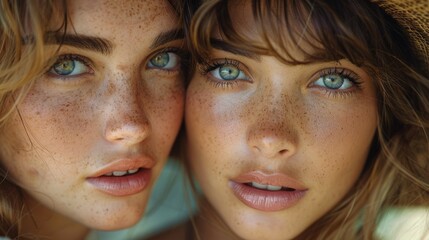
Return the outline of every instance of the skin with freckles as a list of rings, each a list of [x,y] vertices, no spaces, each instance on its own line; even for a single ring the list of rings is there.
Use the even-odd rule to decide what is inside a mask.
[[[316,62],[305,64],[286,64],[274,56],[266,55],[246,56],[214,46],[206,63],[200,64],[199,69],[194,75],[187,91],[185,117],[187,136],[187,148],[192,172],[198,181],[207,201],[203,201],[201,209],[212,209],[227,227],[227,232],[212,226],[217,224],[213,217],[203,211],[196,222],[196,228],[202,239],[292,239],[302,232],[336,205],[354,185],[363,169],[377,125],[377,108],[375,88],[370,75],[363,69],[344,59],[338,61]],[[240,176],[255,172],[263,176],[286,175],[290,180],[282,182],[296,186],[303,192],[297,200],[284,207],[279,208],[243,201],[234,189],[235,184],[242,185],[255,193],[254,187],[249,187],[250,181],[240,182]],[[249,40],[264,42],[253,30],[251,9],[247,3],[247,7],[231,5],[233,25]],[[304,56],[290,44],[288,50],[295,58],[303,60]],[[264,184],[276,181],[274,177],[266,182],[253,179],[255,183]],[[222,42],[219,34],[212,34],[214,38]]]
[[[142,216],[154,182],[162,169],[181,124],[184,105],[184,85],[181,69],[181,60],[183,40],[178,37],[158,39],[166,33],[178,30],[176,14],[167,1],[92,1],[74,0],[67,2],[69,23],[64,43],[57,52],[59,43],[49,43],[45,47],[55,53],[47,62],[52,64],[43,75],[36,79],[27,96],[18,106],[2,132],[0,151],[2,164],[9,172],[9,177],[22,188],[26,206],[30,213],[23,221],[23,234],[32,234],[48,236],[52,239],[81,239],[90,228],[112,230],[128,227],[137,222]],[[87,178],[96,176],[113,162],[124,159],[143,159],[150,164],[151,174],[144,188],[135,192],[117,195],[102,191],[89,182]],[[79,44],[84,37],[92,39],[98,38],[102,41],[91,41],[86,45]],[[104,42],[107,47],[100,51],[100,42]],[[52,31],[61,23],[57,22],[52,25]],[[77,36],[78,41],[69,40]]]

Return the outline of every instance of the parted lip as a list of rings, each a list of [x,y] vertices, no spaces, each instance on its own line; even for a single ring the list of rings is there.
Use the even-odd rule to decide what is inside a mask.
[[[125,158],[120,158],[109,163],[98,170],[91,174],[89,178],[99,177],[113,172],[116,171],[124,171],[141,168],[150,169],[154,167],[156,163],[152,158],[145,156],[137,156],[139,157]]]
[[[302,183],[295,179],[285,174],[281,173],[265,173],[261,171],[252,171],[241,174],[235,178],[231,179],[233,182],[246,184],[245,183],[255,182],[261,184],[267,185],[280,186],[290,188],[297,190],[304,191],[308,189]]]

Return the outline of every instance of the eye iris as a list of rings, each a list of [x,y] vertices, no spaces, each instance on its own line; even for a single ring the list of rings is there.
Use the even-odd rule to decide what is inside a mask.
[[[326,87],[330,88],[331,89],[338,89],[343,85],[344,81],[343,77],[342,77],[338,75],[328,75],[323,77],[323,81]]]
[[[151,64],[152,64],[157,67],[165,67],[169,62],[170,58],[168,53],[163,53],[159,54],[150,60]]]
[[[221,79],[228,80],[233,80],[237,78],[239,76],[240,70],[234,66],[230,65],[226,65],[219,68],[219,75],[223,78]]]
[[[73,72],[75,68],[75,64],[74,60],[63,60],[54,65],[53,70],[54,68],[55,73],[59,74],[60,75],[67,75]]]

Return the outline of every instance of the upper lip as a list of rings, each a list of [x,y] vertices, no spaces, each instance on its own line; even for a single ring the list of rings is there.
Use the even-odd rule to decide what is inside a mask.
[[[307,189],[302,183],[295,179],[290,177],[285,174],[281,173],[266,173],[259,171],[252,171],[250,172],[244,173],[232,179],[232,181],[239,183],[246,183],[255,182],[260,184],[276,186],[280,186],[284,187],[291,188],[298,190],[307,190]]]
[[[115,171],[125,171],[134,169],[143,168],[150,169],[154,167],[156,163],[152,158],[145,156],[138,156],[140,157],[124,158],[120,158],[109,163],[96,171],[92,174],[91,173],[91,177],[99,177],[109,173],[111,173]]]

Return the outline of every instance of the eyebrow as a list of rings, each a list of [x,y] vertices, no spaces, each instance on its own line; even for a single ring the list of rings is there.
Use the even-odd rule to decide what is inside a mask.
[[[48,44],[66,45],[75,47],[77,48],[86,49],[97,52],[107,55],[111,53],[113,49],[113,44],[109,40],[102,38],[91,36],[77,34],[73,34],[48,32],[46,36],[45,43]]]
[[[211,37],[210,42],[213,48],[229,52],[233,54],[239,55],[257,60],[258,61],[260,61],[260,56],[252,52],[242,49],[236,47],[224,41],[219,39],[212,38]]]
[[[160,33],[155,39],[149,48],[154,49],[162,45],[174,40],[183,39],[184,37],[184,33],[183,29],[174,29],[169,31]]]
[[[78,48],[85,49],[101,53],[105,55],[109,55],[113,49],[113,43],[106,39],[98,37],[84,35],[78,34],[67,34],[52,32],[48,32],[46,36],[45,43],[48,44],[66,45],[71,46]],[[184,33],[182,29],[176,29],[160,33],[155,39],[149,48],[153,49],[171,41],[184,38]]]

